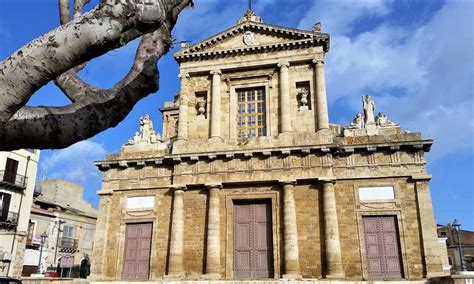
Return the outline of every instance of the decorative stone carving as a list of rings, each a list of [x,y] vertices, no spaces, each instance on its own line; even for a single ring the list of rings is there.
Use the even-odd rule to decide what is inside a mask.
[[[309,109],[307,103],[308,105],[308,90],[304,87],[302,87],[298,92],[299,102],[300,106],[299,107],[299,111],[306,111]]]
[[[243,42],[247,45],[255,45],[255,37],[254,33],[250,31],[246,31],[243,36]]]
[[[148,114],[145,115],[140,117],[140,127],[139,132],[135,133],[134,137],[128,140],[128,145],[133,145],[141,143],[151,144],[155,144],[156,143],[161,142],[161,138],[159,134],[154,131],[153,126],[152,120]]]
[[[261,17],[256,15],[254,11],[250,9],[249,9],[244,13],[243,17],[240,18],[237,23],[240,24],[240,23],[249,21],[262,23],[263,21]]]
[[[360,129],[364,127],[364,122],[361,113],[357,113],[355,118],[354,118],[350,124],[347,128],[356,129]]]
[[[199,119],[203,119],[205,118],[206,110],[206,100],[199,100],[196,107],[197,109],[197,118]]]
[[[371,94],[366,94],[368,95],[363,96],[362,100],[363,104],[364,116],[364,121],[365,125],[372,124],[376,123],[375,122],[375,116],[374,118],[375,110],[375,104],[370,95]]]
[[[397,126],[400,124],[397,124],[389,120],[387,116],[384,113],[380,112],[379,112],[377,117],[376,120],[376,125],[380,127],[388,127],[393,126]]]
[[[374,116],[375,110],[375,104],[371,96],[368,94],[362,97],[362,102],[364,114],[364,117],[362,117],[361,113],[357,113],[356,116],[348,126],[344,127],[344,136],[352,136],[375,135],[386,135],[400,133],[399,125],[389,120],[385,114],[381,112],[378,113],[377,117]]]

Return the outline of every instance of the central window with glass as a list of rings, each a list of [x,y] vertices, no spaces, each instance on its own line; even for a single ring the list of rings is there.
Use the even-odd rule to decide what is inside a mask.
[[[238,116],[237,125],[239,138],[249,138],[262,136],[266,136],[266,118],[265,95],[265,87],[256,87],[254,88],[237,89],[236,91],[238,98]]]

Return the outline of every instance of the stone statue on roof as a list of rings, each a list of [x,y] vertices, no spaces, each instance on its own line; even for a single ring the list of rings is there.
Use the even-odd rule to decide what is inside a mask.
[[[364,122],[361,113],[357,113],[355,117],[348,127],[346,128],[357,129],[362,129],[364,126]]]
[[[363,104],[364,116],[364,122],[366,125],[371,124],[375,124],[375,104],[373,100],[370,95],[371,94],[366,94],[368,95],[363,96],[362,100]]]
[[[134,137],[128,140],[128,145],[132,145],[144,143],[149,143],[153,144],[154,143],[161,142],[161,138],[159,134],[154,131],[153,127],[153,123],[150,116],[148,114],[144,114],[146,115],[140,117],[140,127],[139,132],[135,133]]]
[[[397,124],[389,120],[387,116],[383,113],[381,112],[379,112],[376,119],[376,125],[380,127],[398,126],[400,124]]]

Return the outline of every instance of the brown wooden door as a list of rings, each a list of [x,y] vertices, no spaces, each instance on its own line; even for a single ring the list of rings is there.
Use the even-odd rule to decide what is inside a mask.
[[[147,279],[149,274],[151,244],[152,228],[152,223],[143,223],[139,224],[126,224],[126,232],[123,274],[123,278],[128,279]]]
[[[402,278],[401,259],[399,245],[399,238],[397,229],[396,216],[371,216],[369,217],[363,217],[364,230],[367,259],[368,276],[372,279],[379,279]]]
[[[272,225],[271,218],[271,206],[270,202],[260,201],[255,202],[238,202],[234,204],[234,270],[234,278],[270,278],[274,276],[273,265]]]

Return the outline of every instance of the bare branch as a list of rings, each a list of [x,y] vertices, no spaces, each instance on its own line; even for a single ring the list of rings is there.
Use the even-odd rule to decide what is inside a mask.
[[[60,21],[61,25],[63,25],[70,21],[69,2],[69,0],[58,0],[59,8]]]
[[[149,1],[145,4],[138,1],[127,1],[111,4],[106,1],[102,2],[96,8],[80,17],[40,37],[26,45],[0,63],[0,127],[8,121],[20,108],[24,106],[34,92],[44,85],[64,72],[93,58],[101,55],[112,49],[116,48],[137,37],[159,28],[164,20],[169,16],[169,11],[183,4],[188,4],[191,0],[169,0],[165,3],[161,0]]]
[[[37,148],[63,148],[81,140],[86,139],[110,127],[117,125],[131,110],[136,102],[149,94],[158,90],[158,77],[157,60],[168,51],[171,45],[171,37],[170,32],[176,21],[178,13],[188,5],[188,0],[174,7],[167,16],[161,28],[153,33],[143,36],[137,51],[134,63],[131,69],[124,79],[108,90],[101,90],[93,89],[94,94],[90,96],[84,95],[74,103],[64,107],[24,107],[13,116],[0,131],[0,150],[15,149],[24,147]],[[82,88],[77,89],[83,92]]]

